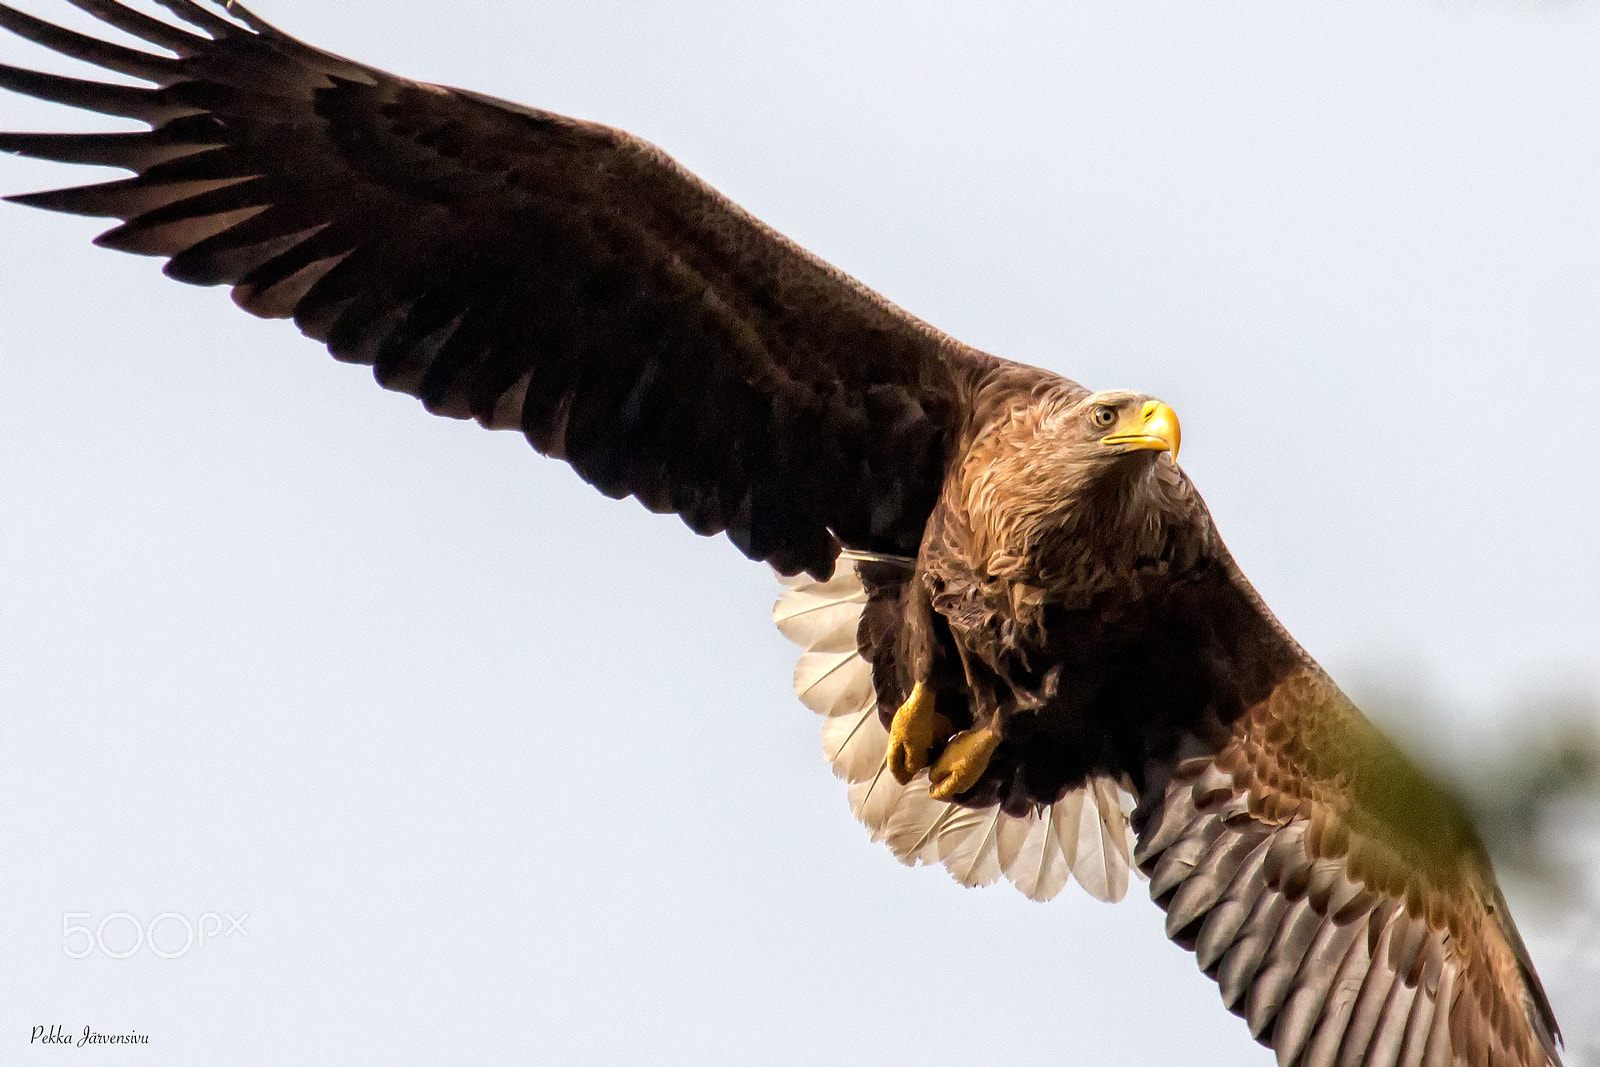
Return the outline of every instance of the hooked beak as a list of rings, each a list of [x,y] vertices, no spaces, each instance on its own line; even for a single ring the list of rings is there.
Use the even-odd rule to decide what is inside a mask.
[[[1124,416],[1116,433],[1101,439],[1105,445],[1118,446],[1124,451],[1149,450],[1166,451],[1176,463],[1181,440],[1181,428],[1175,411],[1167,404],[1154,400],[1145,402],[1137,416],[1130,413]]]

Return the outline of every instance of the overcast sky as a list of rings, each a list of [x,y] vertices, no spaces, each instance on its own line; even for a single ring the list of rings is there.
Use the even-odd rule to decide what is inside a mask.
[[[105,1052],[108,1063],[659,1062],[1270,1063],[1185,953],[1167,943],[1141,883],[1115,908],[1069,890],[1043,907],[1004,887],[964,891],[939,870],[906,870],[854,823],[789,680],[795,654],[768,622],[777,583],[726,544],[597,494],[514,436],[433,418],[280,324],[240,315],[223,294],[168,283],[155,263],[90,248],[98,224],[4,206],[0,224],[0,1060],[32,1063],[60,1055],[26,1043],[36,1024],[149,1034],[150,1045]],[[1438,698],[1463,734],[1529,697],[1600,694],[1600,6],[1579,3],[1365,2],[672,4],[256,0],[255,9],[298,37],[379,66],[613,124],[649,138],[765,220],[958,338],[1099,387],[1133,387],[1169,400],[1184,419],[1184,458],[1241,564],[1291,630],[1355,694],[1397,684]],[[124,914],[245,915],[244,928],[176,955],[68,958],[64,927]],[[112,128],[6,96],[0,128]],[[1556,986],[1570,954],[1561,929],[1523,918],[1546,979]],[[65,169],[0,159],[0,189],[15,193],[69,182]],[[67,65],[1,40],[0,61]],[[66,4],[27,0],[28,10],[86,26]],[[104,928],[113,953],[132,943],[126,918]],[[174,954],[182,924],[167,918],[157,944]],[[1557,988],[1558,1009],[1575,1012],[1584,993]]]

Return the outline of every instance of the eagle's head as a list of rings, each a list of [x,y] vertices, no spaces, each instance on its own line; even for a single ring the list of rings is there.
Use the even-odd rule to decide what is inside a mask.
[[[1020,465],[1026,467],[1040,487],[1062,504],[1096,501],[1105,494],[1123,498],[1147,483],[1170,485],[1183,479],[1176,463],[1182,433],[1177,415],[1169,405],[1147,394],[1124,390],[1108,390],[1090,393],[1058,394],[1036,405],[1020,424],[1001,431]]]
[[[1148,459],[1158,458],[1162,452],[1176,463],[1181,440],[1181,428],[1175,411],[1165,403],[1142,394],[1123,391],[1105,391],[1089,394],[1070,407],[1064,416],[1066,435],[1083,449],[1072,449],[1086,458],[1092,457],[1098,465],[1111,465],[1126,457],[1138,458],[1138,453],[1153,453]],[[1081,424],[1075,427],[1069,426],[1074,420]]]
[[[1114,390],[1045,398],[1000,425],[973,458],[993,465],[976,471],[967,486],[968,514],[980,532],[977,547],[990,573],[1008,572],[1008,561],[1027,560],[1026,570],[1061,576],[1070,584],[1093,588],[1118,584],[1155,560],[1181,565],[1203,549],[1208,523],[1196,494],[1176,462],[1181,436],[1178,416],[1168,404],[1142,393]]]
[[[1178,425],[1178,414],[1159,400],[1125,392],[1101,392],[1087,396],[1079,406],[1091,440],[1107,453],[1118,456],[1145,451],[1168,454],[1174,462],[1178,461],[1178,446],[1182,439],[1182,431]]]
[[[1050,457],[1045,466],[1053,469],[1060,504],[1080,534],[1091,530],[1112,541],[1139,540],[1152,528],[1192,518],[1189,483],[1176,463],[1182,434],[1176,412],[1168,404],[1142,393],[1110,389],[1081,396],[1058,408],[1044,423],[1038,444]]]

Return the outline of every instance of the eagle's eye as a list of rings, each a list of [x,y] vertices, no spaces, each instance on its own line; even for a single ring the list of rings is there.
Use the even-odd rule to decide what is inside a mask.
[[[1091,422],[1098,428],[1108,428],[1115,424],[1117,420],[1116,412],[1112,407],[1101,405],[1095,407],[1091,413]]]

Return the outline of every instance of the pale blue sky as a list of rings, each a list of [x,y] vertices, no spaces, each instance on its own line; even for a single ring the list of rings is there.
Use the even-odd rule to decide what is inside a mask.
[[[1043,907],[1004,887],[964,891],[939,870],[905,870],[854,824],[788,680],[795,655],[767,621],[778,584],[726,544],[597,494],[513,437],[433,418],[293,333],[239,314],[223,294],[168,283],[153,262],[92,249],[95,222],[0,209],[0,909],[0,1060],[42,1063],[31,1025],[141,1031],[152,1044],[105,1055],[138,1063],[848,1062],[1269,1064],[1135,887],[1116,908],[1069,890]],[[1184,457],[1240,562],[1293,633],[1358,695],[1378,677],[1439,696],[1465,732],[1520,698],[1555,691],[1600,698],[1600,9],[1592,5],[1410,2],[584,4],[256,0],[255,9],[298,37],[386,68],[619,125],[654,141],[761,217],[958,338],[1102,387],[1134,387],[1166,398],[1184,418]],[[64,956],[62,914],[249,912],[248,931],[170,959]],[[6,96],[0,128],[106,126]],[[0,188],[21,192],[70,181],[65,170],[0,158]],[[1561,929],[1523,916],[1548,981],[1566,958]],[[28,10],[86,25],[66,4],[28,0]],[[7,39],[0,61],[51,62]]]

